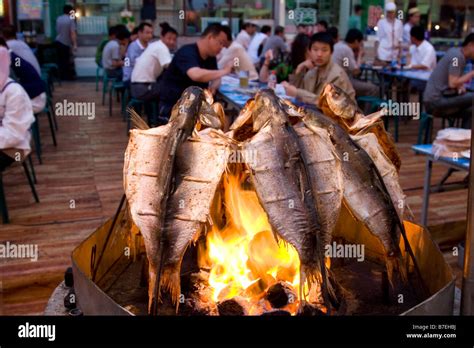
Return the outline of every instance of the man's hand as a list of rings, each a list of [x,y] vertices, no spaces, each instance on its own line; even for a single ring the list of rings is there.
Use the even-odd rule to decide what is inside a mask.
[[[232,61],[229,62],[225,65],[223,69],[226,73],[225,75],[231,74],[234,70],[235,69],[234,65]]]
[[[290,84],[286,81],[285,81],[283,82],[282,83],[283,88],[284,87],[286,95],[290,96],[291,97],[296,97],[297,93],[297,88],[294,86]]]
[[[306,60],[299,64],[296,70],[296,74],[302,73],[303,69],[310,70],[314,68],[315,66],[311,60],[309,59]]]

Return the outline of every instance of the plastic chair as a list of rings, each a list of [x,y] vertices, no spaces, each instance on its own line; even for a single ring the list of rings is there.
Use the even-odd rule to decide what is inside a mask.
[[[433,126],[433,116],[423,111],[420,115],[418,135],[417,140],[417,144],[427,144],[431,143],[432,134]]]
[[[99,89],[100,73],[103,69],[100,65],[97,65],[96,72],[96,77],[95,81],[96,87],[96,91],[100,90]]]
[[[39,164],[42,164],[42,148],[40,135],[39,128],[39,120],[36,114],[35,115],[35,121],[32,125],[30,131],[31,131],[35,149],[36,154]]]
[[[108,85],[110,81],[112,83],[115,82],[116,78],[108,77],[107,71],[104,69],[103,75],[103,79],[102,96],[102,105],[105,105],[105,97],[108,92]]]
[[[32,173],[30,173],[28,166],[25,160],[21,162],[31,190],[36,203],[39,203],[39,198],[35,186],[36,180],[36,176],[34,170],[33,163],[29,154],[28,156],[28,161],[31,167]],[[2,217],[3,223],[6,224],[10,223],[9,217],[8,210],[6,202],[5,193],[3,183],[3,173],[5,172],[0,172],[0,209]]]
[[[121,103],[121,107],[122,113],[124,109],[125,97],[124,95],[126,90],[126,89],[125,85],[123,81],[114,81],[111,86],[109,90],[109,115],[111,118],[112,114],[112,102],[114,91],[116,94],[118,98],[120,93],[122,94]]]
[[[35,114],[36,124],[36,129],[38,140],[39,138],[39,127],[38,122],[39,116],[43,113],[47,115],[51,134],[54,146],[56,147],[57,146],[56,133],[55,131],[57,127],[55,116],[53,109],[52,104],[49,98],[48,97],[47,102],[45,107],[42,111]]]
[[[47,72],[51,77],[52,89],[54,90],[53,78],[56,77],[56,79],[59,85],[61,85],[61,80],[60,71],[58,65],[55,63],[46,63],[40,66],[42,70]]]

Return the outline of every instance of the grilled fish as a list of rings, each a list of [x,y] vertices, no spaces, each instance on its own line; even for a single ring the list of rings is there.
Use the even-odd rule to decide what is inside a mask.
[[[226,141],[225,137],[222,133],[212,129],[207,129],[200,132],[182,144],[177,153],[175,167],[175,188],[169,198],[164,228],[161,241],[163,256],[160,288],[170,293],[173,303],[177,304],[180,293],[180,272],[182,259],[188,246],[199,237],[205,225],[209,221],[210,209],[219,183],[226,167],[230,151],[230,140]]]
[[[278,132],[272,124],[267,124],[248,142],[244,146],[245,153],[255,153],[255,159],[248,163],[251,181],[259,199],[267,214],[274,233],[285,241],[294,246],[298,253],[301,263],[301,284],[307,279],[309,283],[315,282],[318,278],[320,267],[320,259],[318,253],[318,243],[315,223],[311,221],[310,213],[301,198],[301,189],[294,175],[289,174],[287,169],[293,159],[299,155],[285,151],[283,141],[277,134]],[[286,152],[285,157],[280,155]]]
[[[359,108],[356,102],[351,99],[342,89],[330,83],[329,83],[324,87],[323,91],[318,100],[318,105],[325,114],[332,117],[336,119],[341,118],[348,122],[355,120],[364,116],[362,112]]]
[[[375,134],[380,145],[386,155],[390,160],[399,173],[401,166],[401,158],[399,154],[393,139],[391,135],[386,131],[382,120],[378,121],[368,127],[367,127],[352,134],[361,135],[371,133]]]
[[[293,245],[299,254],[301,265],[301,285],[307,280],[310,289],[313,283],[318,282],[323,286],[323,297],[330,311],[329,301],[336,300],[332,287],[327,278],[327,274],[323,260],[322,244],[319,239],[321,235],[317,207],[311,186],[316,178],[312,177],[315,173],[307,170],[309,161],[313,158],[302,153],[298,135],[289,123],[288,115],[284,106],[272,90],[263,90],[256,94],[252,118],[254,130],[258,130],[257,134],[249,141],[244,144],[245,153],[253,153],[257,161],[248,164],[251,173],[250,177],[259,199],[267,214],[274,233]],[[274,190],[277,185],[282,190]],[[302,292],[299,299],[303,300]]]
[[[349,133],[353,135],[360,134],[374,133],[377,137],[378,141],[382,147],[384,152],[399,171],[401,166],[401,160],[391,135],[386,132],[381,118],[385,113],[384,109],[379,111],[365,117],[354,101],[342,90],[336,86],[329,84],[325,86],[323,93],[318,100],[318,105],[326,116],[330,116],[334,120]]]
[[[350,136],[371,158],[378,170],[384,182],[393,204],[401,221],[405,220],[414,221],[414,217],[406,201],[406,197],[400,185],[397,170],[390,160],[385,154],[376,137],[373,133],[368,133],[368,134],[356,136]]]
[[[341,162],[331,141],[328,132],[324,129],[315,127],[312,131],[305,127],[301,122],[294,126],[299,138],[302,152],[307,160],[307,169],[311,174],[311,187],[319,218],[320,228],[320,240],[323,246],[330,245],[333,231],[338,220],[341,208],[343,195],[343,184],[341,166]]]
[[[203,90],[197,87],[190,87],[185,90],[177,103],[173,108],[169,123],[160,127],[149,129],[137,129],[131,130],[128,146],[125,152],[124,165],[124,188],[130,207],[131,216],[143,236],[149,265],[149,311],[153,311],[153,307],[156,303],[157,286],[156,281],[158,274],[158,258],[161,233],[163,228],[166,206],[173,169],[176,150],[192,132],[195,126],[204,97]]]
[[[385,252],[387,271],[391,284],[394,285],[394,273],[399,274],[403,282],[408,281],[404,267],[399,246],[400,230],[404,228],[385,186],[380,174],[368,154],[354,142],[346,132],[332,120],[322,114],[309,110],[304,113],[303,121],[308,128],[316,131],[319,127],[327,130],[338,154],[342,159],[341,164],[344,184],[343,195],[345,203],[353,215],[366,226],[369,231],[381,241]]]

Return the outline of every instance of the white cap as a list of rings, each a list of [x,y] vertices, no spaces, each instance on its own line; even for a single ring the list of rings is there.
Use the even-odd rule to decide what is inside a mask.
[[[385,7],[385,11],[388,12],[396,11],[396,7],[395,3],[391,2],[387,2],[389,3],[386,3]]]

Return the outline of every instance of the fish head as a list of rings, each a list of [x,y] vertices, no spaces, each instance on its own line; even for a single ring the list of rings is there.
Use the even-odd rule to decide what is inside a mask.
[[[324,88],[322,93],[321,98],[325,98],[326,102],[333,113],[337,116],[347,119],[352,119],[358,109],[357,104],[354,103],[350,96],[346,93],[340,88],[329,82]]]
[[[272,89],[262,89],[256,94],[255,98],[254,109],[252,110],[253,124],[254,131],[258,131],[260,129],[269,121],[279,124],[284,124],[288,122],[288,116],[285,111],[285,109],[281,102],[279,97],[276,95]]]
[[[212,92],[208,89],[204,89],[204,93],[205,99],[209,105],[212,105],[214,102],[214,98]]]
[[[221,129],[223,125],[223,120],[220,119],[220,116],[210,104],[205,100],[203,100],[202,103],[201,108],[199,112],[199,123],[203,126],[210,128],[219,129]],[[223,114],[223,109],[222,112]]]
[[[172,110],[171,115],[169,122],[176,124],[177,127],[185,132],[185,134],[190,135],[194,129],[195,126],[198,119],[202,103],[205,99],[204,91],[199,87],[195,86],[191,86],[186,89],[182,94],[178,102],[174,105]]]
[[[236,119],[234,120],[229,129],[232,131],[236,130],[242,127],[249,122],[252,118],[253,111],[255,108],[255,99],[251,97],[246,103]]]

